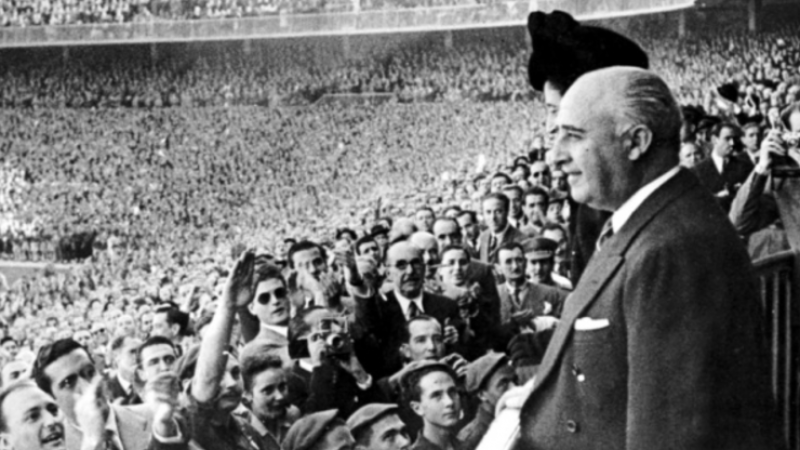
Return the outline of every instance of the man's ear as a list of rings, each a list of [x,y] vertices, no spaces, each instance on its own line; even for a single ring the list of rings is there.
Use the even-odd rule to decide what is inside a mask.
[[[423,415],[421,404],[420,402],[411,400],[413,401],[410,402],[410,406],[413,412],[420,417],[424,416]]]
[[[629,160],[636,161],[649,151],[652,146],[653,138],[653,132],[645,125],[641,124],[635,126],[628,131],[629,136],[628,140],[630,147],[627,151]]]
[[[407,343],[403,343],[400,347],[400,351],[403,356],[406,360],[411,360],[411,355],[409,346]]]
[[[247,305],[247,309],[251,314],[255,315],[254,309],[255,301],[252,301]]]

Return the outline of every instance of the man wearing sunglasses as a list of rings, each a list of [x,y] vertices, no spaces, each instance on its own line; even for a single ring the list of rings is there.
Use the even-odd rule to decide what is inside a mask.
[[[278,353],[286,367],[292,363],[288,350],[288,325],[291,311],[288,292],[285,280],[279,268],[270,264],[263,264],[256,271],[256,284],[254,298],[246,307],[239,310],[239,314],[242,325],[242,331],[246,341],[257,339],[280,349]]]

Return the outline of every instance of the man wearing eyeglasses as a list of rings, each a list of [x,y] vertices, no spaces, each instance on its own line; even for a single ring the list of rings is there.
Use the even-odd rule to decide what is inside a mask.
[[[63,339],[40,349],[32,371],[32,377],[40,389],[54,397],[59,408],[63,411],[66,421],[64,436],[67,450],[81,450],[85,435],[79,424],[77,408],[79,399],[93,389],[98,389],[99,376],[88,350],[72,339]],[[103,434],[104,441],[100,447],[106,450],[136,450],[145,448],[154,442],[166,444],[178,444],[184,440],[177,423],[171,415],[155,417],[153,413],[157,408],[150,409],[152,405],[128,406],[109,404],[105,398],[99,397],[97,401],[105,423]]]
[[[384,363],[375,376],[382,377],[395,373],[402,368],[403,358],[399,350],[406,332],[405,325],[408,319],[423,314],[436,318],[444,327],[445,343],[456,344],[459,340],[459,328],[462,324],[457,303],[449,298],[423,291],[426,268],[421,250],[407,241],[401,241],[392,245],[387,252],[387,273],[394,289],[385,295],[385,300],[376,294],[369,298],[356,297],[356,319],[363,328],[374,336],[379,348],[385,352],[381,355],[375,355]]]

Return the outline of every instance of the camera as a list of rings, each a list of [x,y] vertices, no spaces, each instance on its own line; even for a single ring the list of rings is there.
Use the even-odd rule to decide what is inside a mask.
[[[349,332],[349,327],[346,318],[328,318],[320,319],[314,332],[318,334],[325,343],[325,355],[333,357],[344,357],[353,352],[352,339]]]

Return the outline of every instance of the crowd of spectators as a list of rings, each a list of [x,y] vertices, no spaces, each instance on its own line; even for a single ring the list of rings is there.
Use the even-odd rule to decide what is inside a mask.
[[[548,157],[544,107],[527,86],[525,42],[473,40],[450,49],[425,41],[347,61],[342,55],[286,42],[284,51],[209,59],[175,58],[150,66],[120,58],[109,65],[77,62],[63,67],[45,62],[1,73],[0,257],[15,262],[81,258],[77,265],[48,265],[42,273],[9,283],[0,277],[2,384],[31,372],[35,353],[43,347],[77,351],[69,339],[80,344],[109,384],[119,384],[117,402],[141,403],[158,372],[148,373],[144,348],[167,346],[172,357],[165,363],[183,383],[193,378],[187,412],[195,438],[215,448],[237,448],[230,435],[202,427],[210,405],[248,425],[260,420],[270,438],[291,450],[303,436],[314,436],[318,421],[338,426],[333,417],[348,418],[354,436],[371,413],[361,408],[371,402],[419,403],[424,377],[437,370],[459,383],[462,399],[446,429],[466,440],[480,438],[466,423],[485,419],[503,391],[525,377],[524,367],[541,355],[514,343],[518,333],[549,331],[555,326],[563,299],[571,289],[569,217],[574,211],[564,173]],[[681,161],[702,177],[702,165],[729,167],[734,156],[743,171],[710,186],[743,238],[750,238],[753,256],[787,247],[780,220],[759,207],[777,153],[800,165],[800,43],[791,26],[753,36],[731,32],[685,38],[639,36],[655,66],[685,106]],[[422,295],[420,285],[443,306],[392,312],[369,309],[387,295]],[[328,93],[385,93],[394,99],[383,104],[305,105]],[[286,379],[268,405],[255,398],[254,376],[273,369]],[[418,411],[394,408],[407,427],[395,434],[401,441],[433,420]],[[226,374],[237,354],[244,374],[237,391],[218,396]],[[382,329],[387,313],[413,318],[401,329]],[[498,246],[489,242],[510,225],[517,237]],[[515,286],[538,293],[535,301],[520,304]],[[325,340],[333,332],[345,332],[353,346]],[[139,350],[133,363],[124,358],[129,344]],[[277,448],[268,443],[250,440],[260,450]],[[276,407],[273,416],[257,408]]]

